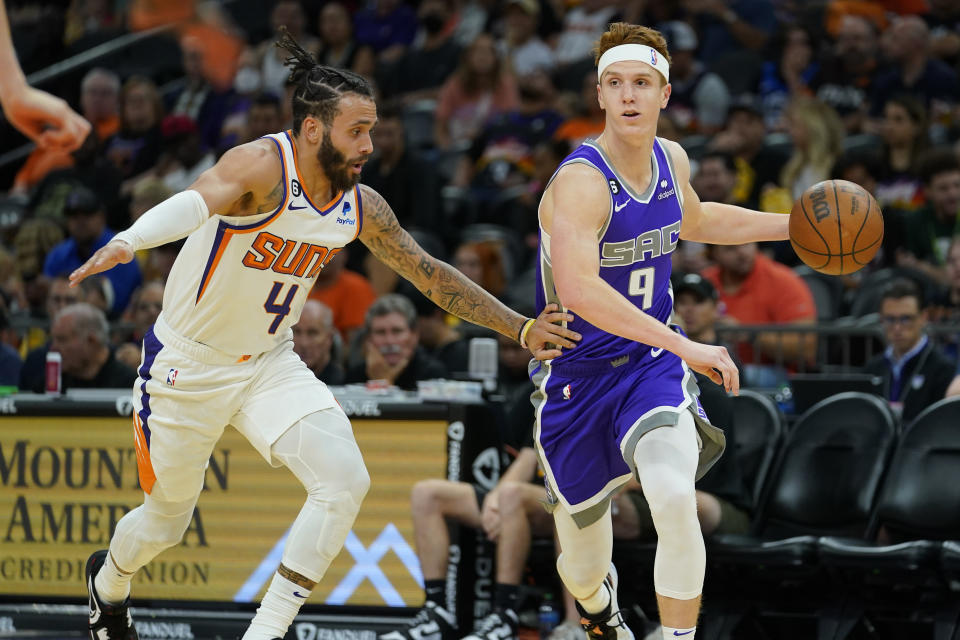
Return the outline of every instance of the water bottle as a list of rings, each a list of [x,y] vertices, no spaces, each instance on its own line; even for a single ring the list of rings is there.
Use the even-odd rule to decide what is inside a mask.
[[[558,626],[560,619],[560,613],[556,606],[551,592],[546,592],[544,596],[539,608],[538,614],[540,635],[541,640],[546,640],[554,629]]]
[[[48,351],[46,355],[45,374],[45,393],[50,396],[57,396],[61,394],[62,390],[62,358],[60,353],[53,351]]]

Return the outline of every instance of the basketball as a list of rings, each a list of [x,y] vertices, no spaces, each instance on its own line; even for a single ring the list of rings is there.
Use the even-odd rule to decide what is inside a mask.
[[[830,275],[841,275],[855,272],[870,262],[882,244],[884,229],[882,214],[877,202],[869,192],[859,185],[845,180],[827,180],[809,187],[793,205],[789,221],[789,236],[791,244],[799,258],[812,269]]]

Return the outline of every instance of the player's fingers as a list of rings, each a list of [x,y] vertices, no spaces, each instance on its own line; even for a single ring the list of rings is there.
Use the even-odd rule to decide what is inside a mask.
[[[562,327],[551,323],[546,330],[548,332],[552,335],[560,336],[574,340],[579,340],[583,337],[575,331],[566,327]]]
[[[539,349],[533,353],[534,359],[541,360],[547,360],[559,357],[562,355],[562,351],[559,349]]]
[[[553,312],[541,316],[543,320],[550,323],[571,322],[574,320],[574,315],[567,313]]]
[[[724,380],[722,375],[716,370],[711,368],[706,371],[707,376],[716,384],[720,385],[724,385]]]

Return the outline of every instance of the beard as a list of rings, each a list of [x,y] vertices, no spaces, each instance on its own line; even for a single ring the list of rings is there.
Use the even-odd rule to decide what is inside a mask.
[[[330,182],[334,193],[351,189],[360,181],[360,174],[353,173],[352,169],[354,164],[365,160],[365,156],[348,160],[343,153],[335,147],[328,131],[325,131],[317,156],[319,163]]]

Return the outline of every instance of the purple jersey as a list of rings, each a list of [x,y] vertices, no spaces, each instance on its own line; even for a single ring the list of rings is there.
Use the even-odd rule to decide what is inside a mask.
[[[644,193],[638,194],[623,181],[613,168],[604,151],[592,140],[584,142],[561,163],[560,167],[575,163],[587,164],[602,173],[608,182],[611,196],[608,218],[599,235],[600,277],[639,308],[665,324],[669,322],[673,306],[673,294],[670,286],[671,254],[677,247],[681,223],[682,201],[676,182],[671,160],[659,139],[655,139],[650,160],[652,171],[651,182]],[[553,361],[558,364],[617,357],[629,352],[631,357],[644,355],[648,348],[638,354],[638,344],[631,340],[603,331],[577,316],[569,327],[584,336],[578,346]],[[541,230],[540,257],[537,266],[537,312],[541,311],[548,302],[560,303],[554,285],[549,236]]]

